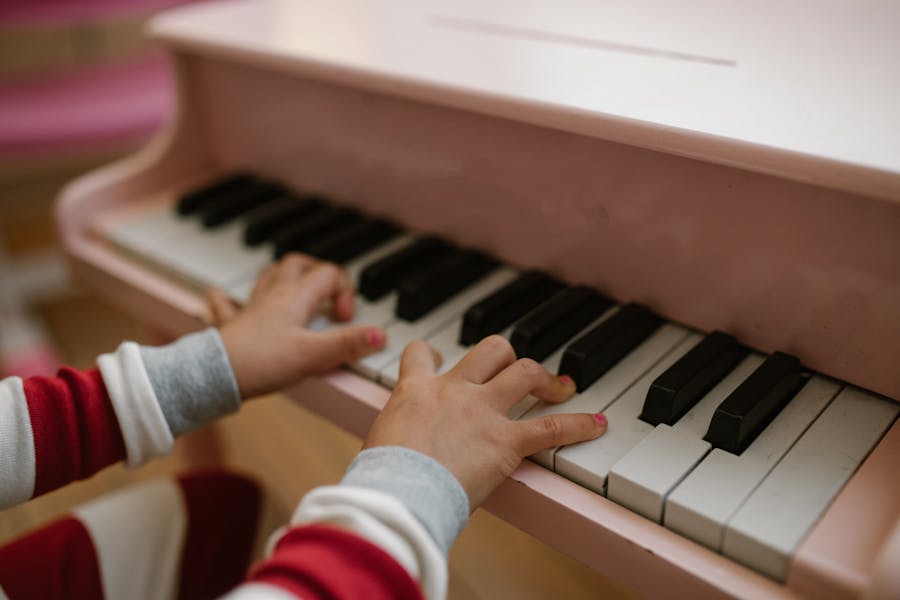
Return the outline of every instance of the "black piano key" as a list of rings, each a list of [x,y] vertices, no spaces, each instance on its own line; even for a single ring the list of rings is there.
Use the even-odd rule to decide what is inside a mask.
[[[395,313],[397,317],[409,321],[414,321],[462,290],[480,279],[497,266],[497,262],[481,253],[473,250],[457,250],[443,257],[428,268],[402,280],[397,287],[398,297]]]
[[[523,274],[508,284],[472,306],[465,311],[459,341],[461,345],[471,345],[490,335],[500,332],[565,287],[562,283],[543,273],[532,271]]]
[[[258,181],[255,177],[246,173],[238,173],[199,188],[193,190],[183,195],[176,204],[176,209],[179,215],[188,215],[196,211],[204,204],[211,199],[224,193],[250,185]]]
[[[368,301],[376,301],[395,289],[402,279],[411,275],[421,269],[426,268],[444,256],[452,252],[451,246],[443,240],[433,237],[428,237],[416,241],[405,247],[365,267],[360,275],[358,290]]]
[[[717,407],[706,435],[704,439],[714,446],[735,454],[740,454],[778,414],[803,386],[810,376],[796,357],[778,352],[769,357],[733,392]]]
[[[658,329],[663,320],[642,305],[632,303],[623,307],[610,317],[597,325],[566,348],[561,360],[558,373],[569,375],[575,381],[578,392],[582,392]]]
[[[565,342],[598,317],[613,304],[611,300],[584,286],[578,286],[561,291],[532,311],[515,326],[511,338],[511,343],[518,357],[529,357],[537,361],[542,361]]]
[[[399,227],[387,221],[379,219],[367,219],[357,222],[352,222],[319,239],[308,246],[306,251],[310,254],[321,259],[342,264],[356,257],[398,235],[400,231]]]
[[[327,207],[312,214],[307,217],[278,229],[273,236],[275,258],[280,258],[290,252],[307,252],[308,246],[327,235],[336,228],[361,219],[357,212],[347,208],[341,208]]]
[[[318,196],[296,196],[290,193],[283,197],[272,201],[252,211],[244,216],[246,227],[244,233],[244,242],[249,246],[257,246],[270,239],[278,229],[291,222],[316,212],[324,207],[324,201]]]
[[[286,191],[282,186],[269,182],[255,182],[222,193],[211,199],[200,207],[201,221],[205,228],[213,228],[226,223],[240,215],[279,197],[284,195]]]
[[[640,417],[643,421],[655,425],[662,423],[673,425],[746,357],[749,350],[737,342],[733,336],[716,331],[709,334],[663,373],[651,384]]]

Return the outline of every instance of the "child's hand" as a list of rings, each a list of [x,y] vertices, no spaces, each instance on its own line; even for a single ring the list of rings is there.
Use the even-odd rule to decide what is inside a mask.
[[[310,257],[296,254],[288,256],[262,273],[245,308],[238,313],[220,291],[210,293],[211,308],[218,323],[223,324],[220,330],[242,397],[246,398],[278,390],[296,382],[306,375],[328,371],[344,363],[352,362],[385,346],[386,334],[380,327],[362,326],[337,327],[321,332],[310,331],[305,327],[326,301],[330,301],[332,317],[343,322],[353,317],[353,289],[344,272],[335,265],[318,261]]]
[[[571,378],[552,375],[538,363],[529,359],[517,360],[509,342],[501,336],[492,336],[480,342],[450,371],[440,377],[435,374],[436,357],[426,343],[417,341],[408,345],[401,360],[399,380],[387,405],[374,422],[364,445],[368,447],[391,445],[408,447],[432,457],[449,469],[466,489],[472,511],[518,466],[522,459],[543,449],[597,438],[606,432],[606,420],[602,415],[580,414],[554,415],[530,420],[514,421],[507,418],[506,412],[529,393],[549,403],[566,401],[576,390]]]

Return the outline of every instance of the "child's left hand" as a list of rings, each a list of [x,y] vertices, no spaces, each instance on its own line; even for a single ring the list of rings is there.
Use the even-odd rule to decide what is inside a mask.
[[[267,268],[259,277],[248,304],[240,311],[233,306],[221,290],[210,290],[209,304],[225,345],[242,397],[247,398],[275,391],[291,385],[307,375],[328,371],[344,363],[353,362],[384,347],[387,335],[382,328],[373,326],[342,326],[319,332],[307,329],[307,324],[318,312],[325,301],[330,301],[334,320],[346,321],[353,317],[353,288],[345,273],[337,266],[304,255],[292,254]]]

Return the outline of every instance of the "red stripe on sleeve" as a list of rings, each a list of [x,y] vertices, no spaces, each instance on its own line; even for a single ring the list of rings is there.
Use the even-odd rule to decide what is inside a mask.
[[[0,548],[0,585],[11,600],[19,598],[39,598],[48,600],[76,598],[88,600],[104,598],[96,552],[89,534],[82,523],[77,518],[65,518]]]
[[[382,549],[368,541],[349,532],[321,524],[294,528],[281,538],[272,556],[252,573],[248,581],[274,585],[306,600],[319,599],[331,599],[410,600],[423,598],[419,585],[401,565]]]
[[[76,480],[86,478],[102,468],[125,458],[125,446],[115,413],[98,369],[82,372],[63,367],[55,378],[33,377],[23,383],[34,437],[36,472],[34,497]]]
[[[261,500],[259,487],[252,480],[220,470],[211,470],[204,472],[194,472],[179,479],[187,510],[188,526],[181,559],[178,597],[193,600],[218,598],[239,584],[245,578],[255,540]]]

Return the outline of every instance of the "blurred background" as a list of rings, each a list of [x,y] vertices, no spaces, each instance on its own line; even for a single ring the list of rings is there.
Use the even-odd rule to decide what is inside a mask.
[[[78,175],[135,151],[169,120],[176,98],[167,59],[142,36],[142,25],[153,13],[188,0],[4,0],[0,5],[0,377],[53,374],[61,363],[89,369],[97,356],[129,338],[148,343],[161,341],[140,325],[83,290],[69,278],[55,237],[54,200],[63,186]],[[137,480],[211,464],[223,464],[258,476],[271,492],[270,531],[285,519],[299,498],[313,486],[336,482],[358,449],[361,441],[278,395],[248,404],[241,413],[180,439],[172,456],[133,471],[118,467],[0,514],[0,544],[70,511],[75,505]],[[478,511],[451,553],[451,599],[628,597],[596,574],[484,511]]]
[[[131,333],[129,323],[83,294],[67,278],[54,236],[53,201],[63,185],[80,173],[113,160],[136,149],[170,117],[175,101],[170,69],[164,56],[150,45],[141,33],[144,21],[155,12],[185,0],[7,0],[0,5],[0,282],[0,375],[51,374],[60,361],[83,365],[99,346],[106,347]]]

